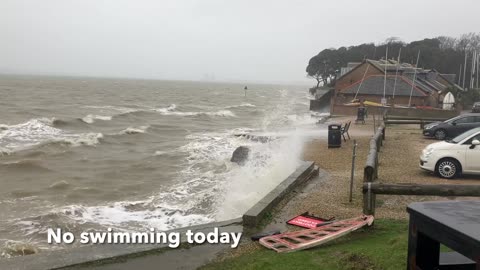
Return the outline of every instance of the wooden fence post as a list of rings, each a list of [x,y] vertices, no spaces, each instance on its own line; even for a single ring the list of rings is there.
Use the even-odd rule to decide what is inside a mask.
[[[363,194],[363,213],[366,215],[374,215],[375,211],[375,195],[373,192],[369,192],[368,187],[367,189]],[[374,168],[369,166],[366,166],[364,170],[364,184],[368,186],[368,185],[373,183],[374,179]]]
[[[379,161],[379,153],[380,149],[383,145],[383,142],[385,134],[385,126],[383,125],[379,126],[374,135],[370,141],[370,147],[369,152],[367,158],[366,165],[364,169],[364,184],[367,188],[363,190],[363,213],[367,215],[374,215],[375,211],[376,195],[372,192],[370,187],[375,180],[378,179]]]
[[[404,195],[427,196],[443,196],[466,197],[480,197],[480,185],[465,185],[443,184],[392,184],[376,183],[372,183],[369,188],[365,183],[363,186],[363,192],[367,192],[369,190],[374,194],[397,195]]]

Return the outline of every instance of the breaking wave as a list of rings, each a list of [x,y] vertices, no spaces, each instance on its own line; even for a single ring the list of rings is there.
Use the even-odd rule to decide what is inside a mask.
[[[103,137],[103,133],[80,133],[78,134],[65,132],[64,130],[54,127],[55,119],[53,118],[36,118],[20,124],[12,125],[2,125],[2,129],[0,131],[0,148],[2,153],[10,153],[30,148],[36,146],[53,143],[64,144],[72,146],[89,145],[94,145],[99,143],[99,139]]]
[[[150,126],[142,126],[138,127],[129,127],[119,132],[119,134],[134,134],[145,133],[149,127]]]
[[[37,216],[28,217],[16,220],[15,226],[30,235],[37,234],[44,234],[54,225],[60,228],[69,228],[70,232],[77,233],[82,230],[75,224],[90,224],[99,228],[98,226],[110,227],[122,231],[138,231],[138,227],[149,228],[155,228],[160,231],[164,231],[177,228],[212,222],[213,219],[200,214],[190,213],[173,205],[169,205],[163,201],[158,201],[152,197],[142,201],[128,201],[116,202],[105,205],[94,206],[70,205],[54,209]]]
[[[198,116],[225,117],[236,117],[235,113],[227,109],[231,108],[240,107],[254,107],[256,106],[248,103],[244,103],[234,106],[226,107],[225,109],[216,111],[208,111],[204,112],[198,111],[179,111],[176,104],[172,104],[166,107],[158,108],[142,107],[144,108],[133,108],[110,106],[84,106],[90,108],[100,109],[100,113],[108,115],[102,115],[90,114],[80,119],[84,122],[90,124],[97,120],[101,120],[106,121],[110,120],[114,117],[133,113],[146,112],[155,112],[165,116]]]
[[[64,134],[63,137],[59,138],[54,138],[53,141],[55,143],[65,144],[76,147],[77,146],[83,146],[81,145],[92,146],[98,144],[103,137],[104,137],[102,133],[83,133],[81,134]]]
[[[89,108],[100,109],[101,112],[106,113],[115,113],[126,114],[139,111],[143,109],[134,108],[117,106],[107,105],[105,106],[84,106],[85,108]]]
[[[0,257],[9,258],[18,256],[22,256],[26,255],[35,254],[39,252],[39,249],[34,245],[36,244],[24,241],[22,241],[6,240],[4,244],[0,251]]]
[[[73,111],[69,114],[50,113],[70,118],[64,120],[38,118],[16,125],[0,125],[0,155],[35,146],[33,150],[18,155],[38,162],[11,163],[6,165],[21,171],[34,170],[48,170],[51,163],[42,163],[43,155],[48,155],[52,147],[36,147],[45,145],[64,146],[95,145],[103,142],[104,146],[88,153],[105,155],[108,167],[127,165],[124,172],[150,180],[152,175],[168,173],[168,182],[152,187],[148,181],[146,191],[119,197],[103,196],[103,185],[90,186],[84,179],[115,185],[117,172],[105,171],[106,179],[97,179],[97,174],[83,178],[80,174],[83,166],[78,167],[70,174],[76,176],[55,179],[45,185],[46,198],[59,192],[66,194],[69,201],[43,201],[41,192],[29,197],[18,191],[11,199],[11,205],[21,201],[28,201],[27,207],[37,203],[39,207],[20,215],[12,215],[12,219],[5,223],[13,233],[3,238],[16,239],[33,238],[36,242],[10,242],[2,249],[6,239],[0,239],[0,255],[5,256],[27,255],[32,250],[57,248],[44,245],[45,233],[51,227],[66,228],[75,233],[87,230],[104,230],[106,226],[121,230],[137,231],[141,228],[155,227],[159,230],[165,230],[239,217],[247,209],[295,170],[300,161],[303,138],[296,130],[298,126],[311,125],[311,117],[304,112],[298,114],[293,108],[299,104],[287,90],[280,90],[261,106],[257,107],[244,99],[212,100],[208,96],[200,101],[195,98],[187,99],[182,92],[181,98],[169,100],[177,104],[170,104],[158,98],[156,105],[147,105],[155,99],[150,99],[143,105],[123,103],[127,106],[87,106],[79,112]],[[229,161],[233,152],[239,146],[250,147],[249,159],[242,167]],[[124,164],[125,155],[120,162],[109,158],[117,154],[117,150],[135,155]],[[83,194],[98,196],[97,200],[91,200]],[[225,130],[230,126],[239,126],[243,128]],[[76,151],[69,151],[67,158],[76,154]],[[145,171],[137,165],[147,163]],[[90,132],[95,128],[103,133]],[[165,166],[175,166],[171,171]],[[52,168],[49,174],[58,172]],[[130,183],[123,188],[131,188]],[[99,175],[104,175],[102,169]],[[89,125],[94,123],[103,125]]]
[[[112,116],[109,116],[95,115],[90,114],[80,119],[86,123],[91,124],[95,122],[95,120],[99,120],[106,121],[112,120]]]
[[[242,104],[236,105],[226,106],[225,109],[229,109],[243,107],[256,107],[255,105],[248,103],[240,103]]]
[[[69,216],[69,218],[82,222],[90,222],[108,226],[117,227],[124,230],[129,229],[134,230],[140,224],[147,228],[154,227],[162,231],[204,223],[212,222],[212,220],[200,215],[193,214],[189,214],[177,208],[166,205],[160,205],[148,200],[147,201],[125,202],[117,202],[111,205],[101,206],[94,206],[86,207],[74,205],[66,207],[61,210],[63,214]]]
[[[174,104],[171,104],[171,105],[165,108],[161,108],[154,110],[156,111],[163,114],[169,114],[167,113],[172,112],[178,107]]]
[[[175,104],[171,104],[171,105],[165,108],[163,108],[155,109],[155,111],[163,115],[184,116],[199,116],[204,115],[208,116],[229,117],[236,117],[236,116],[232,111],[228,110],[221,110],[213,112],[186,112],[178,111],[176,110],[177,106]]]

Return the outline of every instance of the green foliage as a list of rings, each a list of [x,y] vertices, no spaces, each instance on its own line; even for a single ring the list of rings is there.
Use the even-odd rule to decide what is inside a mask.
[[[462,103],[465,105],[471,105],[475,102],[480,101],[480,89],[469,89],[464,93],[463,94],[462,99]]]
[[[334,83],[336,76],[336,72],[344,63],[339,61],[341,57],[340,55],[343,51],[341,47],[339,50],[326,49],[320,54],[312,58],[309,63],[306,70],[308,76],[317,79],[317,89],[320,83],[326,85]]]
[[[360,62],[367,58],[370,59],[377,59],[384,58],[388,46],[388,59],[397,59],[401,47],[401,62],[415,64],[418,52],[421,51],[419,62],[420,67],[431,69],[435,69],[442,73],[459,75],[460,66],[464,64],[466,54],[471,57],[471,52],[475,50],[480,51],[480,34],[472,33],[462,35],[459,39],[445,36],[412,42],[407,44],[394,37],[388,38],[384,44],[376,46],[372,43],[357,45],[359,46],[342,47],[335,49],[326,49],[311,58],[306,69],[307,75],[314,78],[320,78],[320,82],[334,84],[336,77],[339,72],[341,67],[345,67],[348,62]],[[471,65],[467,60],[467,70],[466,75],[470,74]],[[469,86],[470,76],[466,76],[465,85]]]
[[[374,229],[366,229],[357,231],[322,246],[306,250],[289,253],[279,253],[263,248],[259,250],[255,250],[237,257],[210,264],[202,268],[200,268],[205,270],[212,269],[273,269],[277,270],[288,269],[316,269],[335,270],[345,269],[349,270],[380,269],[390,270],[406,268],[408,240],[408,225],[406,221],[381,220],[376,220]]]
[[[465,106],[470,105],[471,105],[475,102],[480,101],[480,89],[469,89],[465,91],[463,91],[455,87],[451,87],[447,89],[447,92],[451,92],[454,96],[457,102],[458,102]]]

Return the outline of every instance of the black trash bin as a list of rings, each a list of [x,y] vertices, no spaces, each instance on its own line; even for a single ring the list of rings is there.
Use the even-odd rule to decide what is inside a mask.
[[[341,124],[330,124],[328,127],[328,148],[337,148],[341,147],[341,140],[342,142],[341,135]]]
[[[366,108],[364,107],[359,107],[357,110],[357,117],[356,121],[357,123],[360,122],[365,123]]]

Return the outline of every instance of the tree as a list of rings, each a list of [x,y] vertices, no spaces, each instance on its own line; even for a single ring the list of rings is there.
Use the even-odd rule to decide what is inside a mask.
[[[457,43],[457,39],[452,37],[444,36],[440,36],[436,38],[440,41],[440,49],[446,50],[447,49],[454,49]]]
[[[307,67],[306,71],[308,76],[315,79],[317,82],[316,88],[318,88],[321,82],[325,86],[328,82],[329,72],[328,72],[330,68],[329,65],[327,68],[327,60],[323,58],[319,57],[316,56],[311,59],[308,66]]]
[[[452,94],[455,98],[456,102],[465,106],[466,105],[470,105],[474,103],[475,102],[480,100],[480,89],[470,89],[463,91],[459,89],[456,87],[450,87],[445,90],[445,93],[451,92]]]
[[[390,37],[386,39],[384,43],[385,44],[389,45],[389,46],[393,44],[399,44],[404,45],[405,43],[398,37]]]
[[[419,67],[435,69],[441,73],[450,74],[459,74],[460,67],[464,65],[466,54],[468,58],[467,62],[465,86],[468,86],[471,78],[472,77],[467,75],[471,73],[471,63],[472,51],[476,50],[480,53],[480,33],[468,33],[456,38],[442,36],[435,38],[429,38],[408,43],[404,43],[397,37],[393,37],[387,38],[383,44],[376,46],[372,43],[363,44],[356,46],[341,47],[337,49],[333,48],[323,50],[319,53],[311,58],[306,69],[307,75],[317,81],[317,88],[322,83],[325,85],[331,85],[335,83],[336,77],[340,70],[350,62],[362,62],[365,58],[374,59],[378,59],[385,56],[387,47],[388,47],[388,59],[396,58],[401,48],[401,61],[406,63],[415,64],[419,50],[420,54]],[[461,72],[464,73],[463,67]]]
[[[341,67],[347,64],[347,61],[345,57],[349,49],[342,47],[337,50],[333,49],[326,49],[322,51],[317,55],[311,58],[308,65],[306,69],[307,76],[313,78],[317,80],[317,89],[321,82],[324,85],[333,85],[339,72]]]

